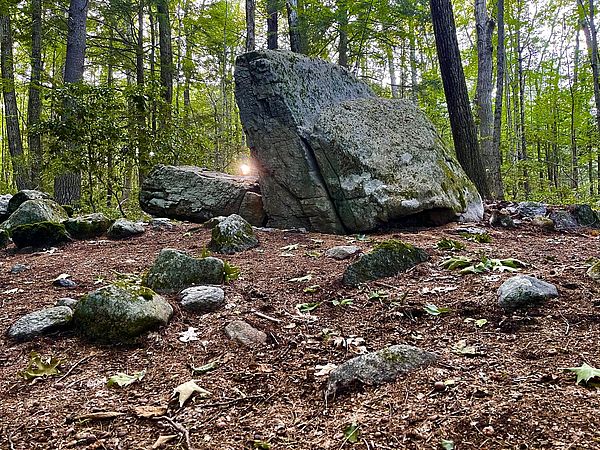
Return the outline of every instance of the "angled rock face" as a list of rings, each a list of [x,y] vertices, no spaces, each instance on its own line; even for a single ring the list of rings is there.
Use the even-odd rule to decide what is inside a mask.
[[[143,210],[152,215],[196,222],[203,222],[213,217],[222,215],[239,214],[254,225],[263,226],[264,217],[260,195],[260,190],[256,177],[248,176],[237,176],[208,171],[198,167],[188,166],[166,166],[160,165],[155,167],[143,183],[140,195],[140,205]]]
[[[370,231],[386,224],[392,224],[408,216],[420,215],[418,220],[441,223],[456,219],[480,220],[483,213],[482,202],[475,188],[447,149],[443,145],[430,121],[418,109],[408,102],[378,99],[366,84],[358,80],[342,67],[283,51],[258,51],[239,56],[236,67],[236,96],[242,121],[257,168],[269,227],[303,227],[312,230],[333,233]]]

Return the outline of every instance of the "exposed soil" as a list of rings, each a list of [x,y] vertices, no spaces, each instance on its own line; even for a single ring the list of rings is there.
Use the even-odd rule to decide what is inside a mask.
[[[598,236],[591,231],[578,234],[545,233],[525,227],[515,231],[490,229],[491,244],[470,243],[456,235],[456,224],[433,229],[404,230],[370,236],[372,242],[356,241],[365,251],[378,241],[393,236],[425,248],[432,258],[407,273],[356,289],[344,288],[339,281],[349,261],[337,262],[321,255],[328,247],[347,244],[347,237],[276,231],[260,231],[261,248],[225,258],[242,269],[240,279],[225,285],[227,308],[201,317],[179,309],[176,295],[167,297],[176,310],[169,326],[152,333],[134,347],[102,347],[85,342],[66,331],[23,344],[6,340],[5,331],[21,315],[53,304],[63,296],[77,297],[115,279],[117,273],[140,273],[149,267],[161,248],[172,247],[200,255],[209,238],[209,230],[189,232],[193,225],[181,224],[172,231],[148,230],[144,236],[124,241],[80,241],[47,253],[19,254],[10,249],[0,252],[0,449],[50,449],[69,448],[150,449],[160,436],[176,435],[164,448],[187,448],[186,431],[193,449],[343,449],[438,449],[442,439],[453,440],[457,449],[559,449],[600,448],[600,428],[597,423],[600,401],[597,388],[575,384],[575,375],[560,369],[587,364],[600,367],[600,286],[585,276],[588,258],[600,256]],[[323,396],[324,376],[315,376],[316,365],[339,364],[355,355],[356,346],[335,346],[335,336],[363,338],[368,351],[394,344],[412,344],[440,354],[440,362],[386,385],[345,393],[326,403]],[[560,296],[535,311],[506,317],[496,305],[496,289],[511,273],[461,276],[438,266],[447,253],[436,249],[436,243],[445,236],[467,243],[464,255],[520,258],[531,265],[523,271],[557,285]],[[269,334],[269,346],[257,350],[241,347],[227,339],[222,329],[227,323],[240,317]],[[27,366],[31,350],[62,359],[62,376],[27,382],[16,374]],[[175,387],[192,379],[213,394],[210,398],[193,398],[182,408],[170,397]],[[125,388],[106,387],[106,379],[118,372],[132,373],[147,369],[144,379]],[[144,419],[133,411],[138,406],[169,406],[163,418]],[[71,291],[51,286],[53,278],[67,272],[79,285]],[[197,327],[203,340],[184,343],[177,338],[189,327]],[[452,351],[460,340],[476,347],[479,356],[465,356]],[[359,443],[345,442],[344,429],[353,423],[359,426]],[[193,375],[190,366],[199,366],[218,360],[218,368],[203,375]],[[422,310],[428,302],[452,311],[435,317]],[[299,314],[296,304],[322,302],[311,314]],[[118,412],[124,415],[101,420],[85,416],[97,412]],[[9,269],[18,262],[28,265],[30,270],[14,275]],[[300,244],[293,256],[280,256],[289,244]],[[314,277],[306,284],[287,281],[310,273]],[[435,382],[454,380],[443,392],[434,390]],[[307,285],[320,285],[318,293],[303,293]],[[352,299],[351,305],[333,305],[332,300]],[[468,319],[487,319],[481,329]]]

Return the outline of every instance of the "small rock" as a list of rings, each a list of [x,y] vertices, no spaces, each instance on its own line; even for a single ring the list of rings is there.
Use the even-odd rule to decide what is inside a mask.
[[[77,283],[70,279],[66,278],[60,278],[53,281],[53,286],[58,287],[70,289],[77,287]]]
[[[13,213],[24,203],[29,200],[51,200],[52,198],[49,194],[40,191],[34,190],[21,190],[9,199],[7,207],[7,215],[9,216]]]
[[[254,347],[266,344],[267,340],[267,335],[262,331],[256,329],[246,322],[240,320],[236,320],[228,324],[225,328],[225,333],[229,338],[249,347]]]
[[[75,239],[87,239],[99,236],[107,232],[113,222],[101,213],[95,213],[71,218],[70,218],[63,222],[68,233]]]
[[[375,246],[372,251],[362,256],[347,268],[343,277],[343,284],[350,286],[356,286],[361,283],[368,281],[396,275],[413,267],[420,263],[430,259],[424,250],[398,240],[391,239],[383,242]]]
[[[106,235],[110,238],[115,239],[122,239],[127,238],[138,235],[144,233],[144,226],[140,223],[135,223],[126,219],[122,218],[116,220],[108,230]]]
[[[471,235],[480,236],[487,235],[488,231],[485,229],[478,227],[457,227],[455,231],[460,234],[463,233]]]
[[[12,274],[19,274],[29,269],[29,266],[28,266],[24,264],[17,263],[11,267],[10,272]]]
[[[517,207],[517,212],[523,217],[532,218],[536,216],[545,216],[547,213],[547,207],[545,204],[537,202],[520,202]]]
[[[67,297],[63,297],[63,298],[58,299],[55,304],[55,306],[65,306],[70,308],[73,310],[76,306],[78,302],[78,300],[71,298]]]
[[[575,229],[579,226],[576,220],[572,214],[568,211],[562,210],[557,210],[550,213],[549,217],[554,223],[555,229],[561,231],[566,231]]]
[[[428,366],[438,358],[436,354],[408,345],[394,345],[375,352],[369,353],[352,358],[339,366],[330,373],[326,390],[327,396],[334,395],[340,390],[344,390],[363,385],[377,385],[387,382],[395,381],[399,376],[422,367]]]
[[[16,247],[21,249],[26,247],[41,248],[45,248],[72,241],[71,236],[67,233],[64,224],[46,221],[42,222],[31,223],[16,226],[11,229],[11,237]]]
[[[202,226],[205,228],[211,229],[227,218],[226,216],[217,216],[211,218],[203,223]]]
[[[554,229],[554,222],[550,218],[543,216],[534,216],[531,221],[532,225],[541,229],[544,230],[550,231]]]
[[[325,252],[325,256],[331,258],[338,260],[344,260],[349,258],[361,252],[361,248],[357,246],[337,246],[329,249]]]
[[[221,288],[213,286],[196,286],[185,289],[181,293],[181,304],[184,309],[201,314],[212,312],[221,307],[224,303],[224,292]]]
[[[515,223],[512,218],[509,212],[505,209],[500,210],[496,210],[492,212],[489,222],[491,226],[499,226],[505,228],[515,228]]]
[[[244,251],[255,247],[259,245],[258,239],[254,233],[251,225],[239,215],[233,214],[218,223],[212,230],[212,237],[208,247],[213,251],[225,254],[231,254]]]
[[[557,297],[558,293],[557,289],[554,285],[530,276],[522,275],[517,275],[506,280],[500,287],[497,292],[498,296],[498,305],[506,311],[511,312],[520,309],[525,309],[539,305],[548,299]]]
[[[152,228],[152,229],[159,230],[172,230],[175,226],[172,221],[168,218],[153,218],[149,223]]]
[[[24,316],[19,319],[8,329],[7,334],[12,339],[24,341],[54,331],[68,327],[72,321],[73,311],[69,308],[65,306],[57,306],[50,308],[44,309],[33,312]]]

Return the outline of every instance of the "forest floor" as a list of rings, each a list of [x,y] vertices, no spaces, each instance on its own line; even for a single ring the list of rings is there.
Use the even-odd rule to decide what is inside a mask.
[[[180,309],[176,296],[166,296],[176,310],[169,326],[152,333],[134,347],[107,347],[88,343],[67,331],[22,344],[6,340],[5,331],[17,318],[36,309],[51,306],[61,297],[82,295],[116,278],[117,273],[141,273],[150,267],[161,248],[178,248],[199,256],[210,238],[208,229],[190,232],[196,225],[182,223],[170,231],[148,230],[143,236],[123,241],[79,241],[45,253],[19,254],[10,249],[0,251],[0,449],[151,449],[160,436],[172,436],[163,448],[225,449],[439,449],[443,440],[453,441],[456,449],[600,449],[599,392],[596,387],[575,383],[575,374],[562,369],[586,363],[600,367],[600,286],[585,276],[590,259],[600,256],[600,237],[590,229],[574,234],[537,231],[525,225],[516,230],[490,229],[491,243],[468,242],[456,234],[457,224],[417,230],[399,230],[369,236],[370,241],[342,236],[259,230],[260,248],[224,258],[242,269],[240,278],[225,285],[227,308],[201,317]],[[476,257],[481,251],[492,257],[521,259],[530,265],[522,271],[557,285],[560,296],[528,314],[504,315],[497,305],[496,289],[511,273],[461,275],[439,267],[446,254],[435,246],[444,237],[464,242],[468,247],[459,254]],[[317,375],[322,365],[342,363],[362,350],[376,350],[392,344],[411,344],[440,354],[439,363],[409,374],[392,383],[342,394],[326,402],[323,395],[324,376]],[[376,242],[394,236],[425,249],[433,258],[406,273],[355,289],[342,287],[341,277],[350,261],[335,261],[322,255],[327,248],[352,242],[367,251]],[[240,318],[269,333],[269,345],[257,350],[241,347],[226,338],[223,329],[228,322]],[[17,375],[28,365],[30,351],[62,359],[61,376],[28,382]],[[212,394],[207,398],[194,397],[182,407],[172,399],[173,388],[192,379]],[[145,378],[125,388],[107,387],[107,378],[121,371],[130,374],[146,369]],[[71,291],[52,286],[52,280],[62,273],[69,273],[79,286]],[[190,327],[197,327],[201,340],[181,343],[179,336]],[[451,309],[436,317],[423,310],[426,303]],[[216,369],[199,376],[190,369],[217,361]],[[298,312],[297,304],[320,303],[309,315]],[[26,272],[11,275],[10,268],[19,262],[30,267]],[[358,427],[356,444],[347,440],[349,426]],[[309,283],[288,281],[312,273]],[[308,284],[321,286],[317,293],[304,293]],[[459,351],[464,345],[475,347],[469,356]],[[161,416],[146,419],[140,408]],[[441,392],[433,387],[440,380],[448,386]],[[298,249],[283,248],[298,243]]]

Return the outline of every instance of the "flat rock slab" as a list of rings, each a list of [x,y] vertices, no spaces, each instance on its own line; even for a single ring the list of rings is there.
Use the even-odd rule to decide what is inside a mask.
[[[344,260],[356,255],[361,252],[361,248],[357,246],[337,246],[329,249],[325,252],[325,256],[331,258],[338,260]]]
[[[7,336],[12,339],[23,341],[30,340],[38,336],[61,329],[67,328],[71,323],[73,317],[73,313],[72,309],[66,306],[58,306],[44,309],[27,314],[16,321],[7,331]]]
[[[538,306],[548,299],[557,297],[558,293],[557,289],[554,285],[530,276],[523,275],[519,275],[510,278],[503,283],[498,290],[498,305],[505,310],[509,312],[521,309],[525,309]]]
[[[209,313],[215,311],[224,305],[224,290],[215,286],[195,286],[185,289],[180,293],[181,303],[183,308],[189,311],[202,314]]]
[[[267,335],[262,331],[255,328],[246,322],[244,321],[238,320],[230,323],[225,327],[225,333],[230,339],[234,340],[247,347],[258,347],[267,343]]]
[[[339,366],[330,373],[326,390],[327,396],[334,395],[339,391],[348,390],[366,385],[377,385],[388,382],[393,382],[401,375],[429,365],[436,361],[438,357],[435,353],[429,352],[413,346],[405,345],[394,345],[375,352],[355,357]]]

